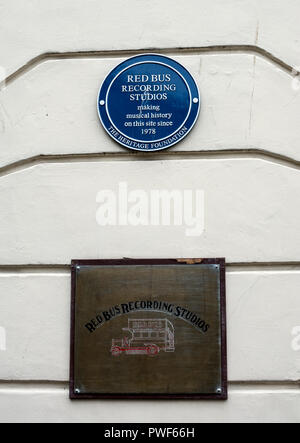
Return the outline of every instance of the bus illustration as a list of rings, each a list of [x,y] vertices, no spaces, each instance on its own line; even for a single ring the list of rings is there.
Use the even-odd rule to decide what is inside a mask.
[[[111,354],[116,357],[120,356],[121,354],[130,355],[140,355],[157,356],[161,351],[168,352],[175,352],[175,333],[173,324],[167,319],[128,319],[128,327],[121,330],[131,333],[130,336],[127,335],[120,340],[112,339]]]

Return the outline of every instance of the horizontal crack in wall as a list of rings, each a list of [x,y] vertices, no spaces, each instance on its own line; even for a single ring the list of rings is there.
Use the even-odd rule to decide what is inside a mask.
[[[123,152],[90,154],[86,153],[82,154],[41,155],[18,161],[7,165],[0,168],[0,178],[20,170],[26,169],[30,167],[45,163],[60,163],[83,162],[106,161],[127,161],[142,160],[153,161],[185,159],[207,159],[216,158],[220,159],[241,158],[260,159],[283,166],[299,170],[300,168],[300,162],[289,157],[263,150],[258,149],[232,150],[189,151],[177,151],[167,150],[159,153],[139,152]]]
[[[284,262],[228,262],[226,265],[228,272],[234,272],[247,271],[251,272],[256,271],[276,271],[280,272],[289,271],[300,271],[300,261],[286,261]],[[44,273],[55,274],[60,273],[64,273],[69,274],[71,270],[71,264],[29,264],[7,265],[2,264],[0,267],[0,273],[35,273],[39,274]]]
[[[9,84],[29,71],[38,65],[48,60],[72,59],[79,58],[92,58],[125,57],[148,53],[154,53],[170,55],[192,54],[199,55],[209,53],[232,53],[236,52],[241,53],[252,53],[260,56],[268,60],[286,72],[294,76],[300,75],[300,72],[296,71],[293,67],[264,49],[254,45],[212,45],[214,46],[200,47],[192,47],[186,48],[182,47],[172,48],[149,48],[121,50],[87,51],[59,52],[50,52],[42,54],[34,58],[10,75],[0,83],[0,88]]]
[[[228,384],[229,388],[237,390],[238,389],[244,390],[247,389],[256,390],[260,389],[269,390],[278,390],[283,389],[300,390],[300,381],[278,380],[280,381],[267,381],[256,380],[252,381],[229,381]],[[69,387],[68,381],[61,381],[25,380],[0,380],[0,389],[18,389],[22,388],[27,389],[50,389],[48,388],[57,389],[62,389],[67,390]]]

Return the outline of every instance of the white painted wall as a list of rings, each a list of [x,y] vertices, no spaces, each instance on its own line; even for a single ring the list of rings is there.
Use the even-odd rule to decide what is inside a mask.
[[[0,421],[110,421],[113,414],[114,421],[192,421],[300,421],[300,214],[299,141],[300,84],[293,76],[292,67],[300,65],[300,30],[298,22],[300,3],[296,0],[194,0],[184,1],[113,0],[100,2],[93,0],[32,2],[0,1],[0,80],[4,80],[0,94]],[[229,378],[229,401],[225,403],[208,402],[168,402],[168,407],[159,402],[69,402],[67,389],[69,349],[70,260],[76,258],[117,258],[122,257],[205,257],[225,256],[230,264],[227,271]],[[97,91],[105,75],[117,64],[133,53],[150,48],[169,54],[188,68],[195,77],[202,95],[202,112],[196,127],[183,142],[166,151],[152,155],[134,153],[115,144],[101,128],[95,108]],[[103,189],[117,189],[120,181],[127,181],[129,189],[188,189],[204,191],[205,203],[204,234],[199,237],[186,237],[184,227],[101,227],[96,223],[97,193]]]

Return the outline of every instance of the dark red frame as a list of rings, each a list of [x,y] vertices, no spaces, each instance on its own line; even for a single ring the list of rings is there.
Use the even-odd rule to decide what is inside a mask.
[[[225,258],[194,259],[135,259],[123,258],[125,259],[91,260],[72,260],[71,265],[71,337],[70,360],[70,380],[69,385],[70,395],[70,399],[74,400],[87,399],[122,399],[126,400],[133,399],[139,399],[143,400],[147,399],[166,400],[174,399],[189,400],[193,399],[198,400],[228,400],[227,363],[227,339],[226,316],[226,262]],[[221,394],[168,394],[164,395],[160,394],[109,394],[105,395],[101,394],[76,394],[74,383],[74,365],[75,343],[75,307],[76,285],[76,266],[101,266],[142,265],[183,265],[185,264],[198,266],[204,264],[213,264],[220,265],[220,289],[221,333],[221,349],[222,359],[221,363],[222,379]]]

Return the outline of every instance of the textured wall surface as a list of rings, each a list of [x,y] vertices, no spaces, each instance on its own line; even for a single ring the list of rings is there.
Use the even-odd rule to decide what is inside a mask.
[[[0,421],[159,421],[163,422],[242,421],[300,421],[300,149],[300,82],[296,72],[300,69],[299,0],[176,0],[50,1],[0,0],[0,335]],[[70,314],[70,259],[89,258],[213,257],[225,256],[229,265],[227,269],[229,386],[229,402],[132,402],[104,401],[71,403],[68,399],[67,382],[68,378]],[[131,55],[149,51],[171,55],[191,71],[201,91],[202,109],[198,123],[186,140],[168,150],[156,154],[131,152],[113,142],[100,125],[95,106],[98,89],[104,78],[113,67]],[[187,237],[184,226],[99,226],[96,220],[98,191],[105,189],[117,190],[120,182],[127,182],[129,189],[203,190],[205,198],[204,232],[199,237]]]

